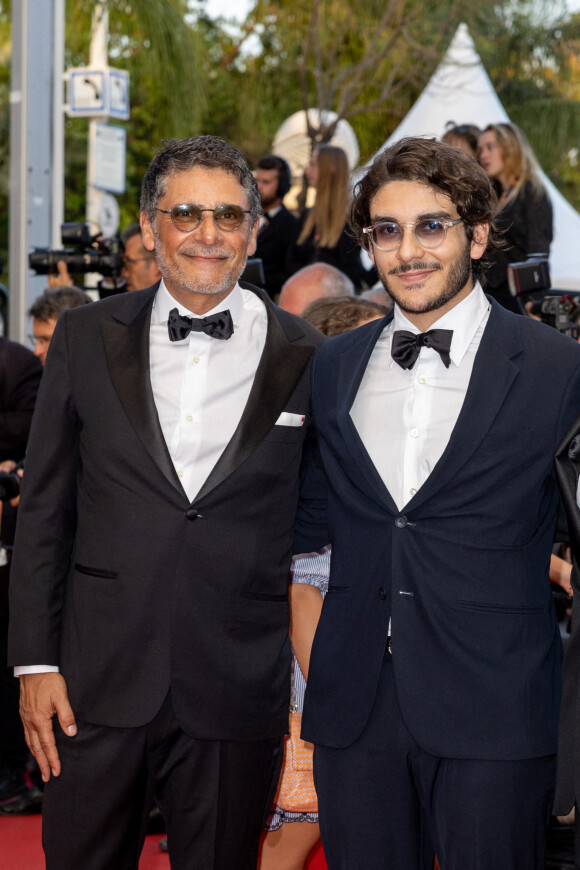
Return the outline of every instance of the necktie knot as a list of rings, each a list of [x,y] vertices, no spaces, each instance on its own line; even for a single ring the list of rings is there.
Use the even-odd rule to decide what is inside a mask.
[[[228,340],[233,333],[234,329],[231,315],[229,309],[204,317],[198,318],[181,315],[176,307],[170,311],[168,319],[168,333],[171,341],[180,341],[188,337],[191,332],[203,332],[210,337],[220,340]]]
[[[417,334],[404,330],[396,330],[393,334],[391,348],[391,355],[394,361],[404,369],[412,369],[419,355],[421,347],[429,347],[438,352],[444,365],[447,369],[450,364],[450,349],[453,331],[442,329],[434,329],[426,332]]]

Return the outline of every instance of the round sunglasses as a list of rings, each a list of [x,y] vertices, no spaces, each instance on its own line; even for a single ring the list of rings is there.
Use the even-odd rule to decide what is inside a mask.
[[[173,225],[181,232],[188,233],[198,228],[202,220],[203,212],[211,212],[216,226],[221,230],[228,232],[237,230],[243,222],[246,214],[250,214],[252,210],[245,210],[237,205],[220,205],[213,209],[200,207],[193,204],[179,204],[168,210],[158,208],[157,210],[170,216]]]
[[[463,222],[462,219],[446,220],[424,218],[413,222],[399,223],[395,221],[381,221],[368,227],[363,228],[363,233],[369,235],[374,246],[383,252],[390,252],[398,249],[403,240],[404,232],[404,227],[412,227],[416,241],[424,248],[436,248],[444,242],[448,228],[453,227]]]

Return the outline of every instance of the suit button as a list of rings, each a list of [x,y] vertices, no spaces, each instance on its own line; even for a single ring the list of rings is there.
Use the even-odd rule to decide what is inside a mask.
[[[400,529],[405,528],[408,522],[407,517],[403,515],[400,515],[396,517],[394,522],[396,527]]]
[[[198,512],[198,510],[194,508],[189,508],[186,512],[185,516],[188,520],[193,521],[197,519],[198,517],[202,519],[202,515]]]
[[[385,588],[383,587],[379,587],[378,591],[378,595],[380,600],[384,600],[387,598],[387,594]]]

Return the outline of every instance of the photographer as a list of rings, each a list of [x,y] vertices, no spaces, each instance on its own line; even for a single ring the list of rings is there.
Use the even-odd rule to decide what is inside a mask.
[[[27,314],[33,319],[32,332],[29,338],[34,348],[33,353],[40,361],[44,365],[52,336],[58,319],[63,311],[81,306],[91,302],[91,298],[81,289],[75,286],[64,286],[54,289],[47,289],[35,301]]]
[[[520,301],[509,294],[507,267],[512,262],[524,261],[532,254],[544,254],[547,258],[553,236],[552,205],[540,179],[538,164],[523,134],[512,124],[502,123],[488,125],[480,136],[478,152],[479,161],[492,181],[499,197],[500,211],[496,219],[497,226],[503,233],[505,249],[496,251],[490,259],[492,263],[486,274],[486,291],[505,307],[519,314],[524,314]]]

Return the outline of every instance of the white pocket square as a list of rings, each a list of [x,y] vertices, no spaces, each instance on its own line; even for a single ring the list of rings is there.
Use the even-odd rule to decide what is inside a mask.
[[[305,415],[287,412],[282,412],[280,416],[276,422],[276,425],[296,427],[299,427],[303,425],[305,420]]]

